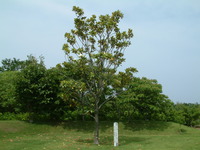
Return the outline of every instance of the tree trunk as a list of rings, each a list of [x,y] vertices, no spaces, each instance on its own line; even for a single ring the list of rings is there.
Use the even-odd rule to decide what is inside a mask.
[[[100,145],[99,144],[99,110],[97,109],[95,113],[95,125],[94,138],[94,144]]]

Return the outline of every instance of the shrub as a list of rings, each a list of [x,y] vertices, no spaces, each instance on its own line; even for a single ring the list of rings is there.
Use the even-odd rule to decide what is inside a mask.
[[[19,120],[24,121],[29,120],[30,116],[30,114],[28,113],[21,113],[17,114],[8,112],[4,113],[0,113],[0,120]]]

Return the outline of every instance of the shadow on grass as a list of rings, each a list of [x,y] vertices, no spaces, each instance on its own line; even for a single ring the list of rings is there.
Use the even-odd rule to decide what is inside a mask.
[[[61,128],[71,131],[73,131],[87,133],[92,133],[94,131],[95,127],[95,122],[93,121],[75,121],[59,122],[44,122],[36,121],[29,123],[31,122],[27,121],[25,122],[28,123],[36,125],[45,125],[55,127],[63,127]],[[107,132],[105,131],[109,128],[112,128],[113,124],[113,122],[105,121],[101,121],[100,124],[100,128],[101,132]]]
[[[153,131],[152,134],[155,131],[164,131],[172,126],[172,122],[151,121],[134,120],[130,122],[119,122],[119,131],[121,131],[126,135],[133,134],[132,132],[147,130],[147,133],[151,133],[152,130]],[[58,126],[69,131],[73,131],[77,132],[88,133],[90,134],[94,132],[95,128],[95,124],[94,121],[68,121],[66,122],[33,122],[32,124],[44,125],[57,126]],[[100,124],[100,129],[101,135],[112,135],[113,133],[113,121],[101,121]],[[185,134],[185,131],[181,131],[184,132]],[[148,132],[149,130],[150,132]],[[155,132],[157,133],[159,132]]]
[[[168,122],[152,121],[133,121],[131,122],[119,122],[119,130],[129,130],[135,132],[133,131],[138,131],[145,130],[145,129],[150,131],[153,130],[159,131],[163,131],[171,126],[172,123]],[[93,132],[95,128],[95,124],[94,121],[73,121],[71,122],[66,122],[62,123],[62,125],[64,129],[80,131],[81,132]],[[107,121],[101,121],[100,124],[100,129],[101,133],[107,133],[111,134],[112,131],[113,133],[113,123],[115,122]]]
[[[85,132],[89,133],[93,132],[95,128],[95,124],[94,121],[74,121],[70,122],[66,122],[62,124],[63,128],[66,129],[71,130],[75,130],[79,132]],[[109,128],[112,128],[113,124],[114,123],[110,122],[105,121],[107,122],[102,121],[101,123],[100,121],[100,128],[101,132],[107,132],[105,131]]]
[[[119,139],[119,145],[127,145],[131,143],[142,143],[148,140],[148,138],[140,137],[136,137],[124,136],[120,136]],[[113,145],[113,136],[103,136],[101,137],[100,138],[100,145]],[[95,141],[91,138],[80,138],[82,139],[78,139],[77,142],[85,144],[93,144],[94,142]]]
[[[140,121],[136,120],[138,121],[126,122],[120,122],[119,125],[119,129],[122,130],[129,130],[133,132],[135,131],[139,131],[144,130],[146,129],[150,131],[152,130],[159,131],[163,131],[171,126],[172,123],[168,122],[152,121]],[[89,133],[93,132],[95,128],[95,124],[94,121],[69,121],[67,122],[34,122],[31,124],[45,125],[56,126],[60,126],[65,129],[67,130],[81,132],[85,133]],[[102,133],[106,132],[110,134],[111,131],[112,133],[113,126],[113,122],[111,121],[101,121],[100,124],[100,129]],[[109,129],[110,131],[107,130]]]
[[[171,126],[172,123],[168,122],[152,121],[133,121],[131,122],[126,122],[122,123],[124,124],[124,129],[134,131],[138,131],[147,129],[150,130],[162,131],[166,129]]]

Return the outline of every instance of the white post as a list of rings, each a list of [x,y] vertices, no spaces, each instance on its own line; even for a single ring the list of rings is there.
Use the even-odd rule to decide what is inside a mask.
[[[116,122],[114,122],[114,146],[118,146],[119,145],[118,142],[118,123]]]

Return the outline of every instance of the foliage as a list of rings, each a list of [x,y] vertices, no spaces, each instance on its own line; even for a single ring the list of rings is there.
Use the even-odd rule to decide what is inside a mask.
[[[26,61],[26,66],[19,71],[5,71],[0,73],[0,120],[11,120],[15,119],[22,120],[60,120],[64,121],[69,120],[92,120],[88,117],[94,114],[94,107],[91,107],[90,100],[91,95],[88,91],[87,86],[82,77],[83,73],[75,63],[65,62],[61,65],[60,64],[55,67],[50,69],[46,69],[42,58],[39,60],[30,55]],[[166,96],[162,94],[162,86],[155,80],[150,80],[146,78],[139,78],[132,76],[137,70],[133,68],[128,68],[123,72],[119,72],[114,74],[110,82],[110,86],[106,89],[106,94],[111,94],[113,97],[112,101],[109,101],[101,108],[99,117],[103,120],[111,120],[115,121],[118,120],[131,121],[136,119],[139,120],[153,120],[174,121],[189,126],[195,126],[200,124],[200,104],[187,104],[183,103],[173,104]],[[32,108],[27,108],[27,106],[31,106]]]
[[[42,59],[41,58],[39,64],[38,61],[35,57],[30,57],[28,60],[32,62],[24,68],[21,72],[20,76],[16,84],[16,89],[18,96],[18,101],[22,106],[22,111],[27,112],[33,112],[40,111],[39,104],[43,99],[42,92],[43,92],[41,88],[40,82],[41,80],[44,76],[46,69],[45,67]]]
[[[20,104],[20,112],[25,113],[29,113],[30,115],[30,119],[33,120],[69,120],[77,118],[74,116],[75,112],[74,108],[70,107],[71,103],[68,103],[62,100],[61,97],[60,82],[66,78],[63,74],[63,69],[58,66],[50,69],[46,69],[42,56],[39,60],[33,56],[29,56],[25,67],[19,72],[18,78],[16,82],[16,85],[17,103]]]
[[[0,112],[13,112],[18,111],[19,106],[16,101],[16,90],[15,83],[18,78],[19,72],[11,71],[8,71],[0,73]]]
[[[41,80],[41,84],[40,82],[41,87],[43,85],[42,89],[43,99],[42,103],[43,107],[44,113],[48,113],[50,118],[54,120],[74,120],[78,117],[74,115],[76,110],[74,109],[76,108],[71,105],[73,104],[69,102],[62,99],[62,91],[60,87],[61,81],[62,81],[67,78],[69,78],[65,75],[63,75],[63,71],[61,68],[57,67],[55,67],[47,70],[44,77]]]
[[[89,92],[89,88],[85,81],[90,79],[89,65],[85,65],[84,68],[80,68],[80,64],[72,62],[66,62],[53,68],[47,69],[45,68],[43,58],[37,59],[32,56],[28,56],[28,60],[23,61],[27,64],[19,71],[5,71],[0,73],[0,119],[7,120],[13,119],[26,120],[60,120],[64,121],[69,120],[92,120],[88,117],[90,116],[94,117],[95,112],[95,108],[93,95]],[[133,76],[133,74],[138,71],[134,68],[128,68],[123,72],[114,73],[103,92],[104,92],[105,103],[99,106],[99,117],[103,120],[121,120],[125,121],[140,120],[151,120],[174,121],[189,126],[200,125],[200,104],[187,104],[183,103],[173,104],[162,92],[162,87],[156,80],[152,80],[145,78],[138,78]]]
[[[192,126],[199,125],[200,123],[200,105],[198,104],[182,103],[178,103],[174,106],[175,112],[175,119],[174,121],[188,126]]]
[[[118,116],[120,116],[122,120],[123,119],[128,120],[133,120],[137,119],[142,120],[170,120],[173,115],[172,108],[173,110],[173,103],[163,94],[162,93],[162,85],[158,84],[156,80],[152,80],[145,78],[138,78],[134,77],[132,81],[124,92],[119,98],[118,103],[116,103],[116,107],[118,110]]]
[[[0,120],[17,120],[26,121],[30,119],[30,114],[28,113],[16,113],[6,112],[4,113],[0,113]]]
[[[2,65],[0,68],[0,72],[10,71],[14,71],[21,70],[25,64],[25,62],[24,61],[20,61],[20,60],[15,58],[11,59],[6,59],[8,58],[5,59],[1,61]]]

